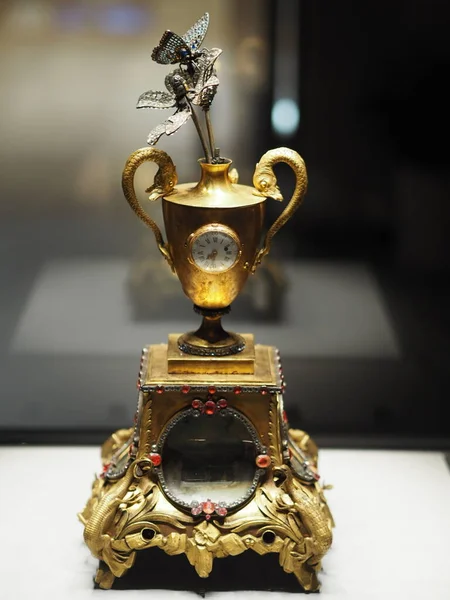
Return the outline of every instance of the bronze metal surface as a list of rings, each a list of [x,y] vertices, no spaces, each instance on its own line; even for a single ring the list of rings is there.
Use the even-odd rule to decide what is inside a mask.
[[[155,162],[159,168],[154,178],[154,183],[145,192],[150,193],[149,200],[153,201],[163,196],[171,193],[177,182],[177,176],[175,167],[169,155],[160,149],[150,148],[141,148],[132,153],[127,160],[122,177],[122,188],[126,199],[132,209],[137,215],[154,233],[158,248],[173,271],[173,263],[166,244],[163,239],[161,231],[155,222],[146,211],[144,211],[136,195],[134,184],[134,177],[139,166],[145,162]]]
[[[307,177],[304,162],[296,152],[287,148],[280,148],[267,152],[257,165],[253,179],[255,188],[232,183],[229,172],[231,161],[218,164],[211,164],[200,161],[201,177],[197,184],[184,184],[174,188],[177,178],[174,165],[166,153],[152,148],[138,150],[130,156],[125,167],[123,178],[123,187],[126,198],[137,215],[154,231],[159,248],[176,272],[186,295],[198,306],[210,309],[222,308],[230,305],[244,286],[250,271],[254,271],[264,256],[269,253],[273,236],[289,219],[301,203],[307,187]],[[239,240],[241,254],[229,271],[218,273],[205,272],[192,263],[190,242],[193,232],[212,224],[230,228]],[[146,160],[156,161],[160,168],[151,187],[151,200],[163,196],[163,212],[168,244],[164,242],[162,235],[155,223],[141,207],[136,197],[133,180],[137,167]],[[296,177],[295,190],[287,206],[268,231],[262,249],[257,251],[263,225],[265,201],[267,197],[282,199],[272,167],[280,162],[286,162],[293,170]]]
[[[296,152],[285,147],[267,152],[257,165],[253,179],[256,189],[233,183],[229,172],[231,161],[213,164],[200,161],[201,177],[199,183],[181,185],[175,188],[177,177],[174,165],[166,153],[151,148],[135,151],[128,160],[123,175],[123,188],[126,199],[135,212],[154,232],[158,247],[178,276],[184,293],[200,308],[210,310],[227,308],[242,290],[250,273],[254,273],[264,256],[269,253],[273,236],[287,221],[299,206],[306,191],[307,179],[304,162]],[[226,271],[216,272],[200,268],[192,259],[192,241],[195,234],[215,227],[219,230],[227,230],[238,246],[238,255],[234,263]],[[139,165],[146,160],[155,161],[160,167],[153,184],[147,191],[151,192],[150,199],[156,199],[163,196],[163,213],[167,239],[166,244],[157,225],[141,207],[134,189],[134,175]],[[264,218],[266,196],[270,196],[278,200],[282,199],[272,167],[280,162],[286,162],[293,170],[296,177],[295,190],[287,206],[268,231],[262,248],[258,252]],[[208,339],[201,328],[194,335],[188,333],[180,342],[180,347],[189,352],[204,353],[204,344]],[[241,347],[238,339],[233,333],[225,345],[230,353],[240,351]],[[218,338],[211,343],[219,343]],[[221,332],[217,331],[216,339]]]
[[[226,357],[208,357],[187,355],[179,351],[177,344],[179,333],[169,334],[169,343],[149,346],[149,359],[147,368],[142,378],[142,386],[160,385],[173,385],[184,383],[188,379],[192,384],[238,384],[275,386],[280,385],[278,375],[273,366],[272,356],[273,350],[271,346],[254,345],[253,334],[241,334],[246,342],[246,349],[237,355]]]
[[[199,162],[201,169],[201,177],[198,183],[179,184],[166,200],[170,202],[194,208],[213,208],[220,209],[241,208],[262,203],[265,198],[252,187],[233,183],[230,174],[232,161],[228,159],[221,163],[216,164],[206,163],[202,158]]]
[[[224,330],[221,323],[222,311],[209,311],[199,310],[203,315],[202,323],[196,331],[183,334],[178,338],[178,346],[180,351],[184,353],[194,355],[215,357],[236,355],[245,349],[245,341],[243,337],[237,333],[229,332]]]
[[[197,332],[169,335],[169,344],[150,345],[143,348],[138,379],[138,405],[133,429],[116,431],[102,447],[103,472],[94,480],[91,496],[79,517],[84,526],[84,538],[93,555],[102,562],[95,579],[101,588],[111,588],[116,577],[121,577],[133,566],[137,551],[157,546],[169,555],[184,554],[200,577],[209,577],[215,560],[252,550],[259,554],[276,553],[283,571],[294,574],[305,591],[317,591],[321,561],[331,544],[333,522],[317,472],[317,447],[304,431],[289,430],[282,397],[285,386],[278,352],[273,346],[255,345],[251,334],[227,334],[219,322],[270,249],[273,237],[299,207],[308,186],[304,160],[294,151],[284,147],[267,152],[256,166],[252,188],[237,184],[237,172],[230,172],[231,161],[223,158],[215,144],[209,111],[219,83],[214,64],[221,51],[201,48],[210,17],[206,12],[182,37],[167,29],[151,57],[158,63],[179,65],[165,79],[167,91],[150,90],[139,97],[138,108],[175,108],[175,113],[152,130],[147,141],[152,145],[164,134],[171,135],[192,118],[207,158],[200,161],[200,182],[176,186],[177,176],[173,162],[165,152],[150,147],[135,151],[126,162],[122,182],[124,194],[133,211],[153,231],[159,249],[178,277],[183,290],[204,318]],[[273,167],[280,162],[288,163],[296,177],[295,190],[287,205],[269,229],[259,251],[267,197],[282,201]],[[144,161],[153,161],[160,167],[148,191],[150,201],[161,198],[167,243],[155,222],[139,203],[134,186],[135,171]],[[212,238],[198,236],[213,230],[227,232],[226,244]],[[209,147],[193,105],[204,110]],[[220,484],[221,493],[236,483],[243,486],[224,499],[212,485]],[[195,494],[219,495],[197,501]],[[243,458],[248,470],[238,470]],[[195,429],[182,429],[194,421]],[[231,357],[215,355],[235,352]]]
[[[111,588],[116,577],[122,577],[133,566],[137,551],[153,547],[159,548],[170,555],[184,554],[200,577],[209,577],[216,559],[238,555],[248,550],[261,554],[278,553],[280,566],[288,573],[293,573],[305,591],[316,591],[321,586],[318,577],[321,566],[321,560],[331,544],[333,521],[325,499],[322,486],[317,481],[307,484],[299,479],[291,469],[283,454],[284,440],[279,405],[282,399],[280,394],[269,395],[253,394],[248,397],[226,395],[229,404],[244,414],[255,426],[262,442],[267,448],[270,465],[265,468],[265,475],[248,502],[244,506],[221,517],[216,515],[208,520],[192,514],[169,500],[148,454],[171,417],[193,400],[178,393],[170,393],[167,397],[156,394],[144,394],[138,423],[139,446],[122,478],[114,482],[100,476],[94,480],[91,498],[79,516],[85,528],[85,539],[93,555],[102,561],[95,580],[101,588]],[[292,431],[285,435],[294,435],[298,445],[303,447],[302,438],[310,439],[304,432]],[[106,460],[111,460],[114,443],[108,440],[103,453]],[[306,455],[310,463],[317,469],[315,457]]]
[[[252,341],[252,345],[247,352],[245,336],[235,333],[229,333],[218,343],[212,343],[197,335],[197,332],[188,332],[178,336],[177,343],[178,355],[171,366],[169,359],[169,369],[182,369],[184,373],[189,372],[198,372],[198,369],[205,369],[205,373],[252,373],[254,369],[255,355],[253,347],[253,336],[248,334]],[[186,371],[186,368],[191,369],[195,367],[196,371]],[[177,372],[172,370],[171,373]]]
[[[242,289],[250,273],[248,266],[253,262],[261,234],[264,216],[264,199],[253,194],[252,188],[231,183],[228,174],[230,163],[213,165],[200,162],[202,177],[198,185],[177,186],[176,192],[163,200],[163,212],[169,250],[184,292],[197,306],[207,309],[220,309],[230,305]],[[232,267],[224,272],[216,273],[204,271],[192,262],[190,245],[191,235],[198,230],[212,224],[222,225],[232,230],[239,241],[241,253]]]
[[[257,253],[254,261],[251,266],[251,271],[254,272],[264,257],[269,253],[273,237],[286,223],[291,217],[300,205],[306,193],[308,181],[306,167],[302,157],[292,149],[282,147],[268,151],[265,153],[256,166],[253,178],[253,183],[261,196],[268,197],[281,201],[283,198],[277,184],[277,180],[272,167],[281,162],[286,163],[294,171],[295,179],[295,188],[291,198],[282,213],[269,229],[265,237],[263,246]]]
[[[181,334],[178,339],[178,347],[181,352],[192,355],[201,356],[219,357],[224,356],[234,356],[241,352],[245,347],[245,341],[243,337],[236,333],[232,332],[227,332],[221,328],[216,327],[217,321],[212,322],[213,327],[205,327],[205,319],[197,331]]]

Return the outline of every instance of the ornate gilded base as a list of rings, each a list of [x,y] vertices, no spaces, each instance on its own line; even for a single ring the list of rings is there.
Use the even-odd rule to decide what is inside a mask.
[[[200,577],[208,577],[213,568],[214,559],[238,555],[249,549],[259,554],[276,553],[285,572],[294,573],[303,590],[314,591],[319,588],[318,574],[322,559],[331,544],[333,523],[317,473],[317,447],[304,431],[289,429],[283,408],[282,390],[284,386],[275,348],[256,345],[256,356],[272,356],[271,377],[263,383],[257,382],[254,375],[241,375],[238,383],[232,375],[215,376],[215,383],[194,375],[183,384],[175,384],[168,374],[157,382],[151,379],[152,363],[161,351],[161,345],[144,349],[139,386],[139,400],[135,428],[116,431],[102,446],[103,473],[94,480],[91,497],[79,517],[85,526],[84,538],[94,556],[103,562],[95,578],[101,588],[110,588],[116,577],[121,577],[133,566],[137,550],[158,547],[169,555],[184,554]]]

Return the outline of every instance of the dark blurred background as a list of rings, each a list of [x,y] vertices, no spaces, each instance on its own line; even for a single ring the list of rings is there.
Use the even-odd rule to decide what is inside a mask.
[[[142,345],[166,341],[167,333],[195,327],[198,318],[157,253],[152,235],[133,215],[122,196],[119,177],[128,154],[145,144],[148,131],[170,113],[134,110],[138,95],[149,89],[161,89],[168,69],[151,61],[151,51],[167,27],[182,35],[207,9],[212,22],[204,45],[224,49],[217,68],[221,84],[211,112],[218,144],[239,170],[241,183],[250,185],[255,163],[266,150],[283,145],[297,149],[305,159],[311,184],[304,205],[275,239],[270,261],[248,285],[225,324],[256,335],[256,341],[279,346],[288,384],[285,402],[292,425],[306,429],[325,446],[449,448],[450,428],[445,412],[450,390],[450,293],[448,133],[449,11],[439,0],[328,2],[280,0],[192,0],[188,2],[156,0],[3,0],[0,6],[0,85],[2,105],[0,124],[0,247],[1,296],[0,325],[0,442],[98,443],[115,428],[131,425],[136,399],[135,382]],[[158,145],[172,155],[182,182],[197,181],[200,149],[191,123],[171,138],[163,138]],[[286,198],[293,187],[293,175],[280,165],[277,175]],[[136,186],[143,190],[151,183],[155,171],[142,167]],[[268,201],[267,224],[280,212],[279,203]],[[160,206],[150,206],[161,223]]]

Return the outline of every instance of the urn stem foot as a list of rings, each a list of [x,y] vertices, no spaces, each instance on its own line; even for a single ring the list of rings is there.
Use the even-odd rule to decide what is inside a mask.
[[[245,349],[245,341],[243,337],[238,334],[224,330],[221,323],[222,316],[230,312],[230,307],[219,309],[204,309],[194,305],[194,310],[203,316],[202,322],[199,328],[194,332],[189,332],[180,336],[178,340],[178,346],[181,351],[187,354],[205,356],[227,356],[236,354]]]

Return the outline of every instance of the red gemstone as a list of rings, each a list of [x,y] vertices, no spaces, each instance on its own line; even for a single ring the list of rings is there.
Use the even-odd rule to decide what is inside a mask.
[[[139,380],[138,378],[136,385],[137,389],[139,390],[141,386],[140,378]]]
[[[287,415],[286,411],[284,410],[283,409],[282,418],[283,416],[283,420],[286,424],[288,422]]]
[[[162,460],[162,458],[160,454],[158,453],[150,453],[149,456],[150,461],[151,461],[154,466],[158,466],[161,464]]]
[[[106,473],[109,468],[111,463],[105,463],[107,464],[103,465],[102,474]]]
[[[234,393],[234,394],[238,395],[242,393],[242,388],[240,386],[236,386],[233,391]]]
[[[208,500],[202,503],[201,506],[203,511],[206,515],[210,515],[213,514],[216,508],[216,504],[209,499]]]
[[[268,392],[267,388],[264,387],[260,389],[260,393],[263,395],[267,395],[268,393]]]
[[[271,461],[270,457],[266,454],[261,454],[256,457],[256,465],[260,468],[266,468],[270,466],[271,462]]]
[[[216,387],[214,386],[210,386],[208,389],[209,394],[213,395],[214,394],[216,393]]]
[[[196,409],[197,410],[201,410],[203,406],[203,402],[199,399],[194,399],[191,404],[192,408]]]
[[[202,513],[203,510],[201,505],[199,504],[193,507],[192,506],[191,513],[195,516],[197,516]]]
[[[190,386],[189,385],[185,385],[183,386],[182,386],[181,390],[183,394],[185,394],[189,393],[190,389]]]
[[[216,513],[220,516],[226,516],[227,512],[228,512],[226,507],[222,506],[218,506],[216,509]]]
[[[209,400],[205,403],[204,408],[204,412],[208,415],[213,415],[216,411],[216,404],[213,400]]]
[[[217,403],[217,406],[219,409],[223,409],[227,407],[227,400],[225,398],[221,398]]]
[[[165,386],[157,386],[156,389],[156,393],[161,394],[163,394],[165,390],[164,387]]]
[[[206,514],[205,517],[205,519],[209,521],[211,519],[211,515],[210,514]]]
[[[318,473],[314,472],[313,473],[314,478],[317,482],[320,478],[320,475]]]

